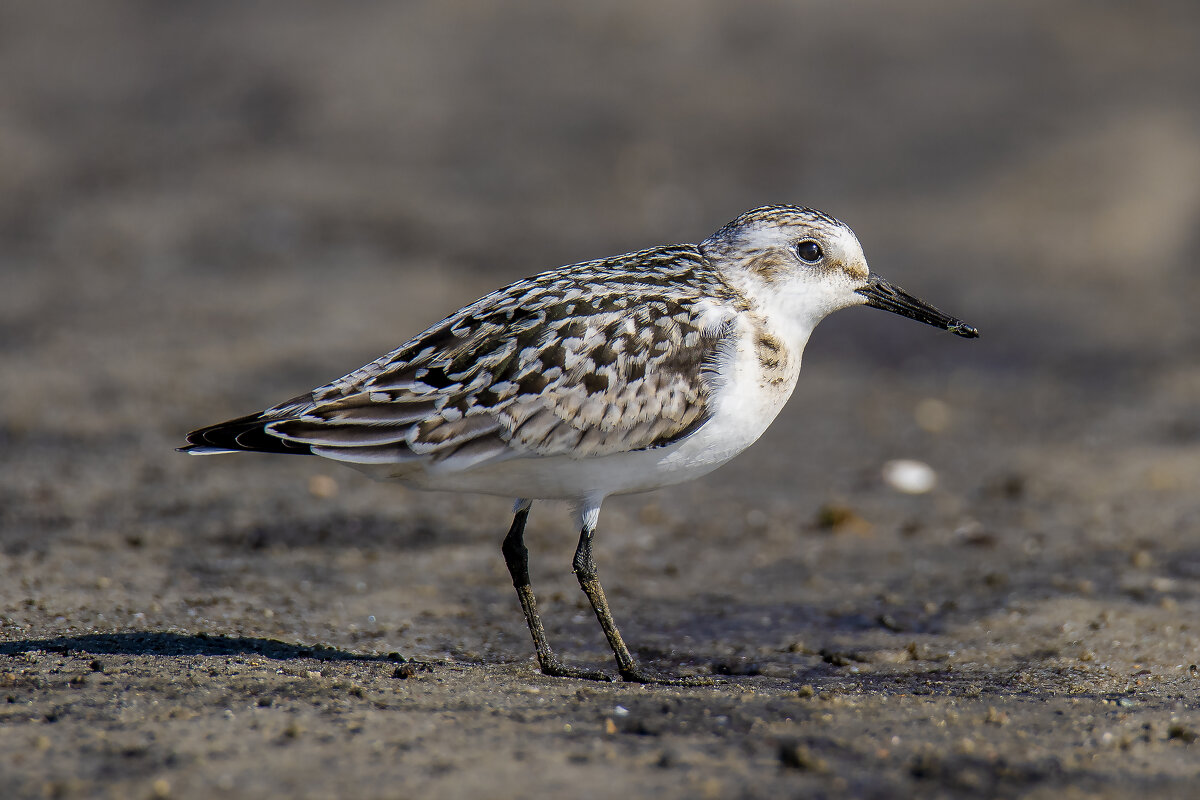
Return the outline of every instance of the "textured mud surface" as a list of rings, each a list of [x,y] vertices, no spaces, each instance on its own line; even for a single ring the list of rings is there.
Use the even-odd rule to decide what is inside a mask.
[[[955,3],[653,4],[572,10],[549,2],[503,12],[473,3],[327,4],[27,4],[0,11],[0,770],[9,797],[895,797],[1186,797],[1194,794],[1200,743],[1200,286],[1199,18],[1192,3],[1011,3],[995,18]],[[172,452],[189,428],[264,407],[358,366],[494,286],[559,263],[705,235],[744,209],[767,202],[808,202],[849,221],[878,271],[982,330],[972,343],[866,308],[839,313],[814,334],[795,398],[761,443],[704,482],[606,503],[595,553],[613,610],[638,658],[656,670],[721,677],[716,688],[660,688],[541,677],[498,548],[510,518],[505,500],[410,493],[312,459],[261,456],[190,458]],[[535,504],[526,538],[550,639],[569,662],[610,670],[608,649],[568,569],[575,538],[564,506]],[[903,496],[880,477],[893,458],[925,461],[939,476],[932,493]]]

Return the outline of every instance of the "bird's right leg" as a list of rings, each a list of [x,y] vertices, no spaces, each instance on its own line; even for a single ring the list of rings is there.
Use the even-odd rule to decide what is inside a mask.
[[[542,673],[551,676],[603,681],[612,681],[611,677],[603,672],[570,667],[562,663],[554,653],[548,643],[531,586],[528,568],[528,552],[523,541],[524,529],[531,504],[530,500],[522,499],[517,501],[513,523],[502,544],[502,551],[522,608],[528,628],[533,639],[537,656]]]

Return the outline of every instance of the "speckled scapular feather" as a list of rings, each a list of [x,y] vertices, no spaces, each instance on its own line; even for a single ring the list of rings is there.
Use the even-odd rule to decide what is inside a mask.
[[[846,225],[818,211],[794,206],[768,206],[748,211],[698,244],[660,247],[565,267],[513,283],[467,306],[381,358],[322,387],[264,411],[192,432],[186,452],[201,454],[249,450],[318,455],[420,488],[500,494],[516,498],[514,521],[501,547],[544,674],[606,681],[606,673],[564,665],[550,649],[532,591],[523,534],[532,499],[559,498],[574,501],[581,530],[572,568],[606,635],[623,679],[647,683],[697,683],[703,678],[661,678],[641,670],[621,638],[600,585],[591,549],[601,503],[609,495],[650,489],[700,476],[724,464],[759,438],[793,392],[806,342],[817,323],[836,309],[867,303],[972,338],[978,332],[869,272],[859,241]]]

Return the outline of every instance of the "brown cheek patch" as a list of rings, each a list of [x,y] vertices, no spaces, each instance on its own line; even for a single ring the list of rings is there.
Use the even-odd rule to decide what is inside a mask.
[[[769,283],[774,282],[787,274],[793,268],[787,261],[772,254],[764,254],[751,259],[747,265],[750,271]]]

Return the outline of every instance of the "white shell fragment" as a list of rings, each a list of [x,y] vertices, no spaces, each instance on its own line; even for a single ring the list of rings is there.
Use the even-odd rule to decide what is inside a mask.
[[[928,493],[937,486],[937,474],[927,463],[910,459],[897,459],[885,463],[882,469],[883,480],[892,488],[902,493],[914,495]]]

